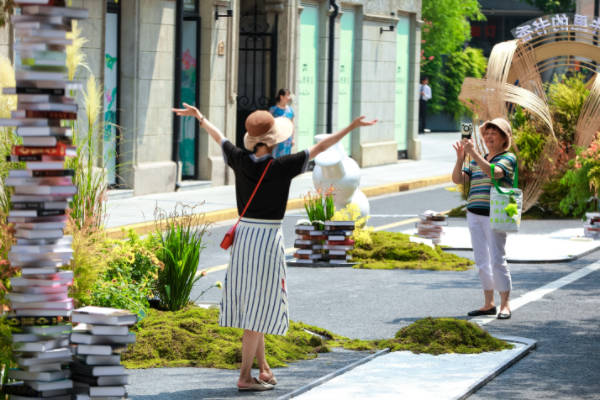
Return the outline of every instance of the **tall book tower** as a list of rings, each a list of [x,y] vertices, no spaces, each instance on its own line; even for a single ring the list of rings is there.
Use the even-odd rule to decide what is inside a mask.
[[[11,18],[15,36],[15,71],[16,88],[4,88],[4,94],[17,94],[18,106],[9,119],[0,119],[0,126],[16,126],[16,134],[22,138],[22,145],[14,146],[9,160],[23,163],[24,169],[11,170],[5,185],[14,188],[8,222],[14,224],[17,243],[10,249],[9,258],[12,265],[20,269],[22,276],[11,279],[10,308],[8,320],[18,330],[13,336],[18,368],[7,371],[7,376],[21,382],[3,386],[3,392],[15,399],[36,398],[70,399],[73,385],[67,366],[72,358],[69,342],[70,326],[67,322],[73,307],[72,299],[68,298],[68,288],[73,282],[73,272],[60,269],[72,258],[71,238],[64,235],[68,202],[76,191],[73,181],[74,170],[65,169],[65,156],[74,155],[71,129],[67,120],[76,120],[77,106],[72,96],[78,85],[67,81],[66,48],[71,42],[66,35],[71,29],[71,20],[87,18],[87,10],[65,7],[64,0],[14,0],[20,11]]]

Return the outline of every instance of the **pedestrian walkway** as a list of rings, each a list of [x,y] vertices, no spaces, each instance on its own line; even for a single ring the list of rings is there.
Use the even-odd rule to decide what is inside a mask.
[[[434,133],[436,134],[420,135],[422,160],[399,160],[397,163],[361,169],[360,189],[369,197],[431,185],[450,182],[450,176],[455,160],[455,155],[451,145],[459,138],[459,133]],[[193,190],[146,195],[122,199],[108,199],[106,227],[118,231],[123,227],[130,226],[142,230],[146,225],[150,226],[154,219],[154,212],[157,207],[167,211],[171,210],[179,203],[190,205],[202,205],[200,210],[212,217],[210,222],[236,218],[235,189],[233,185],[225,186],[205,187]],[[312,173],[308,172],[294,179],[290,189],[288,209],[298,208],[302,207],[302,198],[308,191],[313,190]]]

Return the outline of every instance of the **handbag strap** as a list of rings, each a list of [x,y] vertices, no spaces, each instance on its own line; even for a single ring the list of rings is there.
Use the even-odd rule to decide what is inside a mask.
[[[512,190],[506,191],[506,192],[501,189],[497,181],[494,176],[494,171],[496,164],[490,162],[491,178],[492,183],[496,189],[500,194],[504,194],[513,195],[515,192]],[[519,161],[515,160],[515,171],[513,181],[513,188],[517,188],[518,186],[518,162]]]
[[[257,190],[261,183],[266,173],[273,161],[273,159],[270,159],[263,172],[260,178],[255,187],[253,192],[250,197],[244,209],[240,215],[237,222],[236,222],[235,226],[238,226],[237,225],[245,213],[254,197],[257,191]]]

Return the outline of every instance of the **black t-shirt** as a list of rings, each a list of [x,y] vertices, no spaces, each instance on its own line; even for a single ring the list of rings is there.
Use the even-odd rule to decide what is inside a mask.
[[[309,159],[308,149],[300,152],[284,156],[274,159],[244,217],[260,219],[275,220],[283,219],[287,204],[291,180],[296,176],[306,171]],[[229,140],[223,140],[222,147],[225,162],[235,171],[236,185],[236,195],[238,214],[242,212],[265,168],[272,156],[268,155],[258,158],[254,154],[235,146]]]

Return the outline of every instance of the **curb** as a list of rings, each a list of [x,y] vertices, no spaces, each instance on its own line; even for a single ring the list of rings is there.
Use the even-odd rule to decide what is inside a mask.
[[[451,182],[451,173],[433,177],[404,181],[387,184],[361,188],[364,194],[368,197],[373,197],[400,192]],[[105,229],[107,237],[114,239],[122,239],[126,237],[129,230],[133,230],[139,235],[145,235],[155,231],[155,221],[149,221]],[[238,213],[237,208],[230,208],[221,210],[203,213],[205,223],[213,223],[222,221],[231,220],[238,218]],[[304,208],[304,198],[295,198],[288,201],[286,210],[294,210]]]

